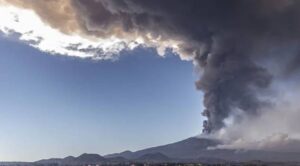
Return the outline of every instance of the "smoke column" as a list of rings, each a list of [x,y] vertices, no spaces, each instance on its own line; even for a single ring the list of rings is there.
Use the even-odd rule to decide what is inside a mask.
[[[213,133],[225,126],[225,119],[240,112],[249,116],[258,116],[263,108],[272,105],[265,95],[274,79],[298,72],[299,60],[299,51],[272,55],[272,49],[287,46],[299,47],[300,23],[300,1],[286,0],[165,0],[85,0],[61,1],[57,0],[45,3],[37,3],[33,0],[27,1],[12,0],[7,2],[20,7],[33,10],[42,18],[44,22],[66,34],[78,34],[85,37],[106,38],[113,36],[120,39],[124,39],[124,49],[129,48],[132,43],[156,48],[159,54],[163,54],[166,49],[170,49],[184,60],[192,60],[199,70],[200,79],[196,83],[196,87],[204,93],[204,103],[205,109],[202,114],[207,118],[203,125],[203,133]],[[272,63],[272,66],[281,66],[279,74],[274,76],[266,63]],[[82,51],[79,46],[75,44],[71,46],[73,50]],[[62,3],[64,7],[57,11],[48,9],[60,6]],[[48,12],[51,17],[46,17],[44,11]],[[235,116],[237,122],[240,116]]]
[[[132,0],[116,1],[107,1],[103,0],[101,3],[93,2],[89,4],[84,1],[78,1],[81,10],[87,11],[85,19],[93,25],[87,24],[96,28],[103,27],[108,27],[114,24],[122,25],[125,32],[136,31],[141,34],[150,33],[156,35],[164,35],[164,38],[176,38],[184,42],[181,46],[181,52],[192,57],[197,66],[201,68],[201,77],[196,84],[198,89],[204,91],[204,105],[206,108],[203,113],[207,118],[203,126],[203,132],[210,133],[224,127],[224,120],[228,117],[235,111],[241,111],[247,114],[255,116],[261,108],[269,105],[268,101],[260,98],[261,92],[268,88],[272,80],[272,76],[265,67],[256,62],[265,58],[273,58],[271,57],[259,57],[259,51],[263,52],[273,47],[273,41],[282,40],[285,42],[294,42],[293,35],[298,35],[298,21],[294,16],[298,14],[299,2],[287,1],[280,0],[274,1],[237,1],[233,0],[227,1],[171,1],[136,1]],[[105,9],[98,13],[99,8],[94,6],[100,6]]]

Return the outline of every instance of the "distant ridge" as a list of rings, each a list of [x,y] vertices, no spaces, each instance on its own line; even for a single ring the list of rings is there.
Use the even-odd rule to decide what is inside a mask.
[[[128,162],[150,162],[157,163],[170,162],[168,163],[177,162],[187,163],[192,162],[215,163],[223,163],[227,161],[239,162],[248,161],[253,161],[282,162],[300,162],[300,153],[273,152],[267,151],[250,150],[246,151],[232,150],[221,149],[213,150],[209,150],[206,148],[220,144],[220,141],[209,139],[192,137],[181,141],[169,144],[145,149],[134,152],[130,151],[125,151],[120,153],[116,153],[103,156],[96,154],[89,154],[85,153],[77,157],[70,156],[61,159],[55,158],[44,160],[40,160],[34,163],[47,164],[53,163],[61,165],[72,165],[95,164],[127,163]]]
[[[107,159],[97,154],[89,154],[85,153],[77,157],[69,156],[65,158],[62,159],[58,158],[47,159],[36,161],[36,163],[43,164],[51,164],[49,163],[64,164],[64,165],[67,164],[75,165],[82,164],[91,164],[102,163],[107,162]]]
[[[131,156],[134,156],[134,152],[127,150],[119,153],[117,153],[110,154],[103,156],[106,158],[118,157],[121,156],[128,159],[132,159],[133,157]]]

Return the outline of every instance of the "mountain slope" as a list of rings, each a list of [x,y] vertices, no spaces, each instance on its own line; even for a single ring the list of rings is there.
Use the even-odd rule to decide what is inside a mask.
[[[154,153],[161,153],[172,158],[195,158],[199,157],[197,152],[200,152],[204,150],[206,150],[207,147],[212,146],[219,144],[219,142],[215,140],[199,138],[192,137],[185,140],[174,143],[156,147],[146,149],[134,152],[126,151],[121,153],[117,153],[104,156],[107,157],[112,157],[121,156],[130,159],[135,159],[141,157],[142,155]]]
[[[220,142],[216,140],[192,137],[185,140],[174,143],[156,147],[149,148],[141,150],[134,152],[126,151],[121,153],[117,153],[104,156],[107,158],[121,156],[130,159],[134,160],[144,155],[149,154],[160,153],[171,158],[176,160],[189,161],[205,161],[209,160],[211,161],[215,160],[242,161],[258,160],[267,161],[300,161],[300,153],[275,152],[266,151],[250,150],[246,151],[236,150],[229,150],[223,149],[211,150],[207,150],[208,147],[213,146],[220,144]]]
[[[225,149],[209,150],[206,148],[220,144],[219,141],[210,139],[198,138],[193,137],[185,140],[170,144],[145,149],[134,152],[128,151],[107,155],[103,157],[97,154],[83,154],[77,157],[70,156],[62,159],[57,159],[57,158],[45,160],[41,160],[36,163],[44,164],[55,163],[63,165],[80,165],[84,164],[115,163],[136,162],[134,161],[143,162],[200,162],[211,163],[225,161],[249,161],[256,160],[277,162],[278,161],[295,161],[300,162],[300,153],[274,152],[267,151],[249,150],[248,151],[242,150],[227,150]]]
[[[135,160],[135,161],[142,162],[156,162],[158,163],[163,162],[167,162],[172,161],[169,157],[161,153],[149,153],[151,154],[147,154],[143,155],[140,157],[136,159]]]

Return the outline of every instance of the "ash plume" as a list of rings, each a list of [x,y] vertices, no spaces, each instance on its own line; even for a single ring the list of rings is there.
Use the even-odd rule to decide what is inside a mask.
[[[80,0],[75,3],[79,11],[86,11],[81,15],[84,15],[83,22],[85,22],[86,28],[95,30],[100,29],[109,29],[115,25],[121,26],[123,32],[136,32],[142,34],[150,33],[154,36],[163,36],[163,38],[175,38],[184,42],[179,53],[183,52],[187,55],[192,56],[194,61],[202,72],[201,77],[196,84],[198,88],[204,92],[204,105],[206,108],[202,114],[208,118],[204,123],[204,133],[210,133],[224,127],[224,119],[228,118],[234,111],[241,111],[247,114],[255,116],[263,107],[268,106],[268,101],[261,98],[259,94],[270,86],[272,80],[272,76],[264,66],[260,65],[258,61],[265,58],[272,58],[259,55],[258,51],[262,52],[274,47],[272,41],[276,40],[286,42],[294,42],[299,34],[299,21],[297,20],[299,5],[298,1],[285,1],[283,0],[271,1],[262,0],[258,1],[237,1],[233,0],[227,1],[192,1],[137,1],[133,0],[115,1],[87,1]]]
[[[277,48],[298,48],[300,44],[299,40],[300,34],[300,1],[288,0],[167,0],[75,0],[56,0],[51,3],[37,3],[33,0],[24,2],[19,0],[8,1],[6,2],[25,8],[34,10],[46,23],[64,33],[71,34],[78,34],[87,38],[108,38],[112,36],[124,40],[124,48],[128,48],[131,42],[148,47],[155,47],[162,56],[167,48],[168,48],[185,60],[192,60],[199,70],[200,79],[196,83],[197,88],[204,92],[204,108],[203,115],[208,118],[204,123],[203,133],[214,133],[225,126],[225,120],[238,112],[254,117],[271,104],[265,96],[273,80],[280,76],[269,70],[274,66],[281,66],[281,74],[288,75],[293,72],[297,73],[299,64],[299,51],[272,54],[272,49]],[[59,10],[48,10],[61,3],[65,6]],[[48,13],[47,18],[43,11]],[[72,50],[77,46],[73,44]]]

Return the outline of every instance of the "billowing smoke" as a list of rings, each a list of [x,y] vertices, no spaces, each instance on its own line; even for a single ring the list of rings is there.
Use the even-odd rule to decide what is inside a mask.
[[[277,95],[276,100],[272,107],[265,107],[258,116],[248,117],[250,116],[245,117],[243,121],[239,122],[238,124],[232,123],[227,123],[225,127],[214,133],[209,136],[215,138],[222,139],[224,143],[214,147],[209,147],[212,149],[220,148],[221,149],[241,149],[250,150],[248,149],[256,150],[288,152],[300,152],[300,133],[299,122],[300,112],[298,99],[300,93],[298,84],[299,80],[295,82],[295,78],[291,80],[278,81],[273,87],[279,90],[280,95]],[[245,114],[240,116],[246,116]]]
[[[78,35],[89,40],[117,38],[122,44],[122,48],[116,51],[132,48],[138,45],[156,48],[159,54],[163,55],[167,48],[185,60],[192,60],[199,70],[200,79],[196,84],[197,88],[204,92],[204,108],[203,115],[208,118],[204,123],[203,133],[214,133],[225,127],[228,119],[234,119],[232,123],[238,123],[246,117],[255,117],[262,114],[264,110],[272,108],[272,100],[269,95],[272,81],[295,75],[298,71],[300,40],[300,1],[292,0],[168,0],[55,0],[42,3],[38,0],[7,0],[6,2],[22,8],[34,10],[42,19],[45,23],[67,35]],[[94,47],[103,47],[99,45],[88,44],[85,48],[82,43],[73,43],[63,48],[67,54],[69,50],[83,52],[88,51],[101,59],[106,52],[104,48],[100,50]]]
[[[278,0],[279,1],[237,1],[233,0],[229,1],[221,1],[217,0],[207,1],[190,0],[190,1],[138,1],[132,0],[117,1],[106,0],[85,2],[87,1],[79,0],[74,3],[80,14],[80,18],[84,24],[87,31],[96,35],[104,35],[116,27],[121,27],[121,32],[126,34],[137,33],[142,36],[146,34],[161,38],[161,40],[171,40],[169,39],[184,41],[180,46],[179,54],[191,56],[202,72],[201,77],[197,83],[197,87],[204,92],[204,105],[206,108],[202,114],[208,118],[204,123],[204,132],[209,133],[218,130],[224,126],[224,120],[234,113],[234,111],[241,111],[254,116],[271,104],[262,95],[269,86],[272,80],[272,76],[263,65],[258,63],[266,58],[272,58],[262,54],[276,46],[274,41],[293,43],[298,36],[299,32],[298,10],[300,6],[298,2]]]

